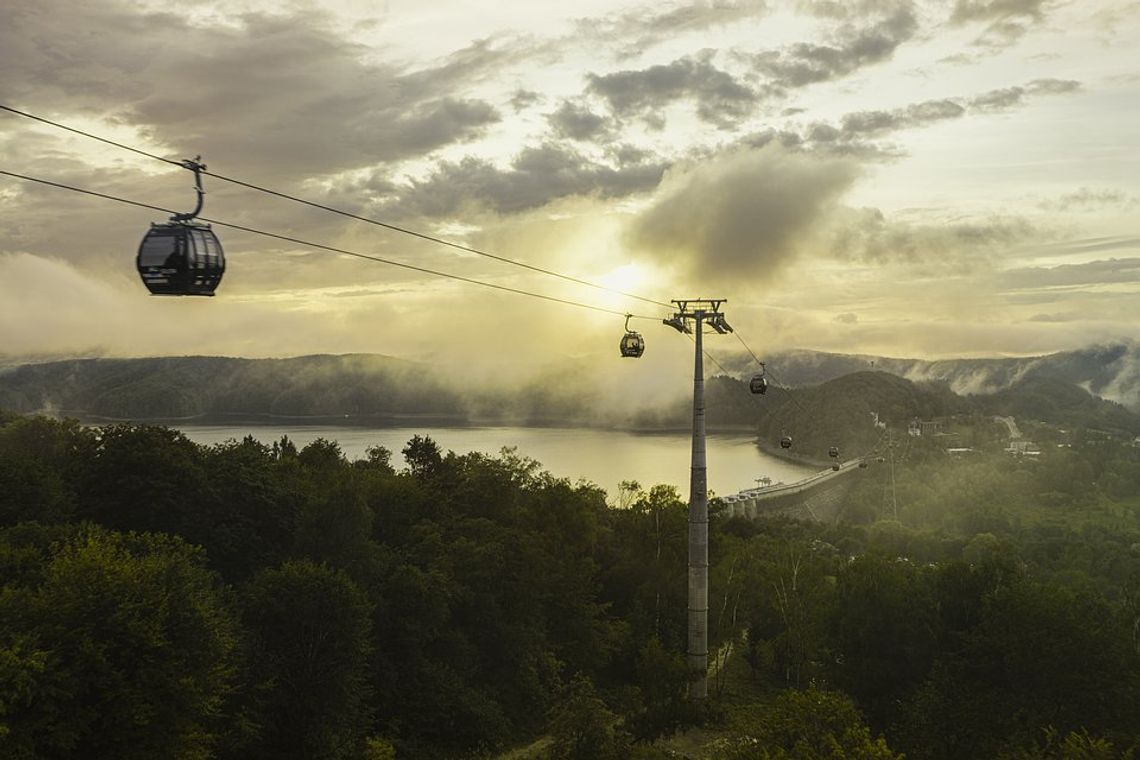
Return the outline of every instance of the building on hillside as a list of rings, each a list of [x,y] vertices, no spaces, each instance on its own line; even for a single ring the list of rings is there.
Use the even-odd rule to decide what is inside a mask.
[[[908,430],[909,435],[917,437],[934,435],[941,432],[942,424],[940,421],[926,420],[921,420],[914,418],[910,423]]]
[[[1004,450],[1006,453],[1018,456],[1037,456],[1041,453],[1038,445],[1032,441],[1021,439],[1015,439],[1010,441],[1008,446]]]

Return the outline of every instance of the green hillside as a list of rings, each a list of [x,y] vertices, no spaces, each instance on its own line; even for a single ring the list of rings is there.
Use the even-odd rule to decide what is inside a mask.
[[[883,431],[875,426],[876,413],[880,421],[894,428],[905,428],[913,418],[928,419],[971,413],[974,409],[971,401],[956,395],[943,384],[915,383],[885,372],[864,371],[847,375],[808,389],[786,391],[789,402],[774,404],[762,414],[758,426],[761,441],[773,446],[784,433],[793,437],[795,453],[814,458],[825,458],[829,447],[837,445],[846,456],[865,452],[875,447]],[[769,393],[778,397],[786,392],[778,390]]]

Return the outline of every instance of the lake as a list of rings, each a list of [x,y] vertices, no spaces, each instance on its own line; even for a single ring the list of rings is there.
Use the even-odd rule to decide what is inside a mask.
[[[363,458],[367,448],[379,445],[392,450],[394,466],[404,465],[400,451],[414,435],[429,435],[442,449],[463,453],[475,451],[496,455],[503,447],[517,447],[519,454],[539,461],[554,476],[592,481],[614,496],[621,480],[636,480],[645,488],[662,483],[676,486],[684,499],[688,497],[691,442],[689,433],[636,433],[579,428],[473,427],[407,427],[369,428],[305,425],[183,425],[178,427],[195,443],[214,444],[251,435],[267,445],[286,435],[300,448],[318,438],[336,440],[349,460]],[[774,482],[792,482],[815,472],[816,468],[790,463],[761,452],[755,445],[753,436],[745,434],[710,434],[707,438],[708,484],[716,494],[725,495],[756,485],[755,479],[768,476]]]

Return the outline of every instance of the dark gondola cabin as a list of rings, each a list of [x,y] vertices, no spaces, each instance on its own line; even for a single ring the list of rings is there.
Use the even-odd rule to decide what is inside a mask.
[[[645,344],[643,337],[638,332],[628,331],[622,337],[619,348],[622,357],[633,358],[641,357],[644,352]]]
[[[768,384],[765,376],[761,374],[757,374],[751,378],[749,385],[752,394],[765,394],[768,388]]]
[[[830,458],[838,458],[839,454],[839,449],[833,446],[829,448],[828,454]]]
[[[198,157],[180,162],[181,167],[194,172],[197,203],[191,212],[175,214],[166,223],[153,223],[139,246],[136,262],[140,277],[152,295],[197,296],[213,296],[225,270],[225,259],[221,244],[209,225],[194,219],[202,211],[205,191],[202,186],[201,174],[207,168]]]
[[[152,295],[172,295],[213,296],[225,270],[224,252],[218,239],[209,226],[201,223],[173,221],[168,223],[154,223],[143,239],[138,250],[137,267],[142,280]]]
[[[792,445],[792,438],[788,435],[783,435],[780,440],[780,444],[781,448],[786,449],[790,449]]]
[[[832,470],[835,471],[839,471],[841,468],[840,464],[836,463],[835,462],[832,466]]]

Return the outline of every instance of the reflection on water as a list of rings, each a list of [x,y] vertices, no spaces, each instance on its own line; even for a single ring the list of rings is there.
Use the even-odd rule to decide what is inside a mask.
[[[414,435],[428,435],[444,449],[462,453],[477,451],[495,455],[504,447],[518,447],[519,454],[539,461],[551,474],[573,480],[586,479],[614,494],[622,480],[637,480],[645,489],[659,482],[676,486],[683,498],[687,498],[691,449],[690,437],[687,433],[645,434],[588,429],[503,427],[452,428],[368,428],[321,426],[197,426],[187,425],[180,428],[191,440],[209,445],[250,435],[267,445],[287,434],[300,448],[319,437],[337,441],[349,459],[363,458],[366,448],[382,445],[393,452],[393,464],[402,465],[401,450]],[[721,434],[707,436],[708,486],[717,494],[729,494],[756,485],[755,479],[768,476],[774,482],[791,482],[815,471],[811,468],[779,460],[758,450],[751,435]]]

